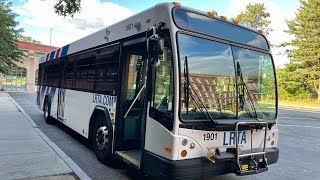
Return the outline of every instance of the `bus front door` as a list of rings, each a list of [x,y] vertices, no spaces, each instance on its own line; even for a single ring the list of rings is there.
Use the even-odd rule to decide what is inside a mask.
[[[124,81],[122,92],[121,108],[123,108],[121,115],[122,117],[120,129],[120,142],[122,151],[116,151],[116,154],[122,158],[127,162],[129,162],[137,167],[141,166],[140,165],[141,157],[142,148],[141,150],[142,138],[141,132],[143,117],[146,112],[145,107],[146,79],[146,60],[147,56],[145,51],[145,44],[141,45],[134,45],[134,47],[126,47],[125,60],[123,76],[122,80]]]

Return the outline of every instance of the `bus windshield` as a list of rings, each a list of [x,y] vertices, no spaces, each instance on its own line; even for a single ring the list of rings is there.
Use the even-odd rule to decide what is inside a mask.
[[[186,121],[203,121],[209,117],[213,119],[245,119],[252,118],[262,120],[271,120],[275,119],[276,113],[276,89],[274,71],[271,55],[225,44],[180,33],[178,37],[180,62],[181,94],[180,108],[181,118]]]

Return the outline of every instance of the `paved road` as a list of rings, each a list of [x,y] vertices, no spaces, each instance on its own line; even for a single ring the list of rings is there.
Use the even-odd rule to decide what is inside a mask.
[[[223,179],[221,180],[268,179],[300,179],[306,179],[310,180],[315,179],[320,179],[319,173],[320,163],[320,111],[312,111],[304,112],[304,111],[281,108],[279,112],[280,123],[279,128],[279,138],[280,158],[277,164],[271,165],[270,164],[268,172],[256,175],[241,177],[236,176],[231,174],[217,177],[209,178],[210,180]],[[16,101],[31,117],[42,131],[85,171],[92,179],[139,179],[142,178],[125,169],[113,169],[98,162],[92,150],[88,147],[86,142],[80,137],[73,133],[65,127],[61,125],[54,126],[45,124],[42,112],[35,106],[35,94],[25,93],[9,93]]]

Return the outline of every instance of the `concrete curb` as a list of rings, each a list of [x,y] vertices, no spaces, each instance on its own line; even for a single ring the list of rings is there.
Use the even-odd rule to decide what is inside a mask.
[[[25,113],[25,112],[15,101],[8,93],[6,93],[7,95],[20,111],[27,119],[31,125],[42,139],[57,153],[60,158],[64,160],[64,161],[78,177],[79,179],[84,180],[91,180],[91,179],[75,162],[68,156],[53,142],[41,131],[29,115]]]

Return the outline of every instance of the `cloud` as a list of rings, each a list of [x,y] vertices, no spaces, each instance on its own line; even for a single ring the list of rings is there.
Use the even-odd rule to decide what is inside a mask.
[[[252,4],[257,3],[265,3],[266,11],[270,13],[270,18],[271,22],[270,26],[274,31],[269,33],[268,39],[273,45],[278,45],[284,42],[290,41],[294,37],[286,33],[283,31],[288,29],[285,20],[288,20],[294,18],[295,14],[299,4],[298,1],[288,1],[281,4],[280,1],[264,0],[231,0],[229,8],[229,12],[232,17],[236,17],[236,15],[245,10],[246,6],[250,3]],[[276,66],[280,66],[288,62],[290,60],[284,55],[278,55],[279,53],[284,51],[284,48],[272,48],[274,59]]]
[[[86,30],[97,29],[101,29],[106,26],[105,25],[102,18],[98,17],[90,20],[82,18],[79,18],[69,19],[68,22],[73,25],[75,29],[86,31]]]
[[[22,5],[14,7],[14,11],[20,15],[19,17],[21,26],[25,29],[24,35],[32,36],[35,39],[39,40],[45,44],[49,44],[50,29],[53,28],[52,35],[52,45],[58,46],[62,46],[74,41],[119,21],[128,17],[134,14],[130,9],[110,2],[101,2],[98,0],[83,0],[81,13],[75,15],[73,18],[69,17],[60,17],[54,13],[53,7],[56,1],[54,0],[28,0]]]

